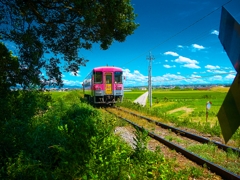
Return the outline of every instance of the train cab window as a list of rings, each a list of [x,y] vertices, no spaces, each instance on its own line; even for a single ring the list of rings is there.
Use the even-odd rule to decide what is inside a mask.
[[[112,84],[112,74],[106,74],[106,84]]]
[[[114,77],[115,83],[120,84],[122,84],[122,72],[114,72]]]
[[[97,83],[101,84],[102,82],[102,72],[94,72],[94,83]]]

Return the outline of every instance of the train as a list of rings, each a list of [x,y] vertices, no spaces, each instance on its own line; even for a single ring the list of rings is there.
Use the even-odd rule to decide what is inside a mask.
[[[122,102],[123,100],[124,93],[123,78],[123,70],[118,67],[104,66],[102,67],[96,67],[91,70],[91,71],[83,81],[83,91],[84,97],[88,102],[97,105],[95,104],[109,105],[113,105],[117,102]]]

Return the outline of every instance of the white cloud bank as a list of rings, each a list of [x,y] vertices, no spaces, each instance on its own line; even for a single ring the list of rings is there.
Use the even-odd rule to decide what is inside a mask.
[[[197,69],[202,68],[196,64],[200,64],[199,63],[197,60],[193,60],[187,57],[182,56],[175,52],[171,51],[168,51],[163,54],[165,55],[170,55],[175,57],[179,57],[178,58],[170,62],[174,62],[178,63],[183,64],[182,67],[193,69]],[[177,66],[173,65],[174,66],[167,65],[163,65],[163,67],[168,68],[173,68]],[[202,49],[205,47],[195,44],[194,43],[195,47],[195,48]],[[168,60],[165,60],[165,62],[168,62]]]
[[[63,84],[69,86],[82,86],[82,82],[80,81],[67,80],[63,79]]]
[[[201,67],[195,64],[191,63],[192,64],[185,64],[182,66],[188,68],[193,69],[197,69],[201,68]]]
[[[181,56],[180,56],[174,61],[177,63],[185,64],[182,66],[184,67],[193,69],[197,69],[202,68],[196,64],[200,64],[199,63],[197,60],[193,60],[189,58]]]
[[[123,74],[125,81],[124,79],[124,84],[127,85],[142,85],[146,84],[148,80],[148,76],[145,76],[138,71],[139,70],[134,70],[133,74],[129,69],[123,69]]]
[[[196,44],[192,44],[192,47],[198,50],[206,49],[205,48],[205,47],[201,45]]]
[[[219,69],[220,67],[219,66],[207,65],[204,67],[207,69],[216,70],[214,69]]]
[[[180,63],[194,64],[199,64],[199,62],[195,60],[192,60],[189,58],[181,56],[178,56],[180,57],[176,59],[175,62]]]
[[[215,30],[214,29],[211,33],[211,34],[219,36],[217,35],[219,35],[219,31]]]
[[[230,74],[226,76],[225,79],[232,80],[234,79],[236,75]]]
[[[168,68],[175,68],[177,66],[173,65],[174,66],[167,65],[163,65],[163,67]]]
[[[170,55],[175,56],[179,56],[178,53],[170,51],[168,51],[163,54],[165,55]]]

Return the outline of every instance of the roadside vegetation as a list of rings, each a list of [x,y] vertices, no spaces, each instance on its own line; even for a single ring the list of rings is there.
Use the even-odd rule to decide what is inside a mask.
[[[212,142],[208,143],[199,143],[195,141],[189,139],[176,133],[171,131],[170,129],[166,129],[158,127],[155,124],[144,119],[121,110],[117,109],[109,108],[109,111],[116,115],[129,120],[141,127],[142,127],[148,131],[158,135],[163,138],[190,151],[195,154],[204,158],[222,167],[227,169],[236,174],[240,174],[240,168],[239,170],[240,164],[239,153],[235,153],[230,149],[227,150],[227,152],[220,149],[213,143]],[[168,152],[164,147],[160,149],[165,151],[164,152],[164,157],[168,157],[172,158],[175,154],[169,150]],[[151,140],[148,144],[148,145],[153,151],[155,146],[163,146],[160,144],[154,144]],[[182,160],[180,164],[186,161],[187,163],[187,160]],[[131,128],[127,126],[125,127],[128,128],[131,132]],[[123,138],[127,136],[125,135],[124,134]],[[139,114],[139,112],[135,113]]]
[[[114,117],[100,111],[85,103],[82,98],[82,94],[76,91],[72,92],[64,92],[62,97],[51,98],[51,94],[47,93],[35,93],[32,91],[26,93],[23,91],[17,91],[17,98],[23,102],[20,106],[13,107],[14,116],[8,117],[8,121],[1,121],[1,153],[0,162],[1,166],[0,179],[188,179],[189,177],[198,178],[204,176],[202,171],[194,168],[175,171],[176,164],[172,161],[166,161],[160,150],[156,152],[149,151],[146,147],[147,138],[146,134],[136,131],[136,149],[133,149],[118,136],[114,134],[114,128],[122,123]],[[17,111],[26,111],[19,113],[22,116],[17,116]],[[33,109],[38,110],[36,114],[29,112],[34,112]]]

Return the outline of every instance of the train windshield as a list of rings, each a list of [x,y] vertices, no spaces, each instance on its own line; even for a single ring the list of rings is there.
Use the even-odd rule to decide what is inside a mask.
[[[122,84],[122,72],[114,72],[114,77],[115,83]]]
[[[101,84],[102,82],[102,72],[94,72],[94,83],[97,83]]]

